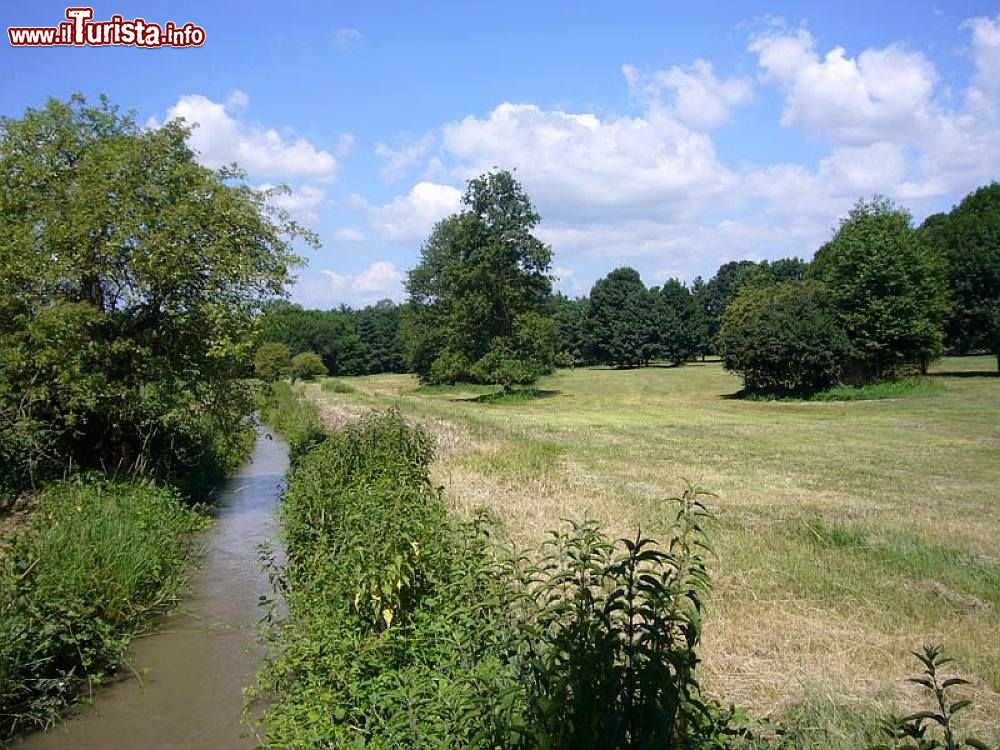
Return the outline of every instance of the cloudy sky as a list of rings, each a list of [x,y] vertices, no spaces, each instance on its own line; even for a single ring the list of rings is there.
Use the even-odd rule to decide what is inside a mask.
[[[225,3],[120,1],[94,5],[97,21],[115,14],[157,22],[196,23],[206,30],[206,43],[198,49],[69,48],[29,49],[0,45],[0,114],[11,116],[78,90],[93,98],[102,93],[152,127],[177,116],[197,125],[190,143],[210,167],[238,161],[255,185],[287,184],[292,190],[280,203],[319,234],[324,248],[311,252],[291,296],[307,306],[358,305],[403,294],[402,281],[435,221],[458,209],[466,180],[495,166],[514,169],[544,218],[538,234],[552,246],[560,288],[571,294],[587,293],[593,281],[617,265],[634,265],[649,284],[710,274],[725,260],[812,255],[856,198],[882,192],[909,208],[917,220],[954,204],[969,190],[1000,177],[1000,3],[955,0],[845,3],[737,2],[407,2]],[[49,26],[64,20],[65,4],[39,1],[0,8],[3,26]]]

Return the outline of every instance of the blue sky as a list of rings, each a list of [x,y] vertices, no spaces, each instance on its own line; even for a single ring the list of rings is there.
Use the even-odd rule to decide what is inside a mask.
[[[254,185],[288,184],[292,191],[282,204],[319,233],[324,248],[311,252],[291,296],[307,306],[358,305],[403,294],[402,283],[433,223],[458,208],[465,180],[493,166],[515,169],[543,218],[538,234],[552,245],[559,287],[570,294],[587,293],[592,282],[618,265],[634,265],[649,284],[710,274],[725,260],[812,255],[856,198],[882,192],[910,209],[917,220],[952,205],[973,188],[997,178],[1000,161],[1000,3],[958,1],[830,4],[777,2],[623,3],[554,2],[242,3],[120,1],[93,5],[95,21],[117,14],[154,22],[196,23],[207,31],[203,47],[181,49],[0,47],[0,114],[14,117],[54,96],[105,94],[151,128],[176,115],[199,124],[190,140],[207,165],[240,162]],[[55,25],[64,19],[65,3],[3,4],[3,27]]]

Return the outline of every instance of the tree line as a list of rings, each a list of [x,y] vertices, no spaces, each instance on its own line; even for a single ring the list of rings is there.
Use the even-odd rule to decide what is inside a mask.
[[[710,354],[720,355],[727,368],[742,375],[749,391],[798,393],[818,390],[840,382],[862,384],[919,372],[945,351],[1000,353],[1000,185],[993,183],[972,193],[949,213],[933,215],[917,228],[907,210],[882,197],[859,201],[810,262],[797,257],[761,262],[743,260],[724,263],[710,279],[696,278],[690,286],[675,278],[648,288],[634,268],[617,268],[596,282],[587,297],[571,298],[552,291],[552,250],[533,234],[541,218],[521,186],[509,171],[489,172],[469,182],[461,211],[436,224],[406,282],[407,301],[397,306],[387,300],[364,310],[310,311],[287,305],[273,308],[264,317],[264,339],[287,344],[289,355],[317,352],[332,375],[411,371],[428,383],[478,382],[511,386],[530,383],[556,366],[603,365],[627,368],[662,362],[677,365]]]

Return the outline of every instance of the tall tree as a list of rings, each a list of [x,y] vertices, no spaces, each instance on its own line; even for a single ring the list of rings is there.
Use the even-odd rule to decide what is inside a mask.
[[[755,262],[746,260],[728,262],[722,265],[710,280],[705,281],[700,278],[696,279],[693,286],[695,297],[704,312],[709,342],[713,342],[718,332],[725,309],[738,293],[748,276],[758,266]]]
[[[818,251],[807,275],[826,284],[838,309],[842,325],[859,357],[864,376],[871,379],[891,378],[903,367],[924,366],[942,351],[942,325],[948,310],[948,301],[942,265],[919,239],[911,224],[910,214],[887,199],[877,197],[870,201],[859,201],[841,223],[833,238]]]
[[[242,174],[231,169],[213,171],[199,165],[185,141],[189,131],[177,121],[156,129],[143,128],[104,100],[95,108],[78,95],[65,102],[50,100],[43,109],[29,109],[21,119],[0,119],[0,327],[0,457],[15,482],[41,463],[67,459],[78,465],[173,474],[203,464],[219,445],[225,453],[245,432],[239,427],[252,402],[242,379],[249,372],[254,346],[254,326],[265,300],[283,294],[295,258],[289,240],[297,235],[316,242],[279,211],[268,211],[267,195],[239,183]]]
[[[593,361],[624,367],[636,367],[647,363],[656,354],[657,338],[657,312],[654,297],[645,286],[636,270],[629,267],[624,267],[615,270],[596,282],[591,291],[584,321],[587,350]]]
[[[653,296],[656,307],[657,343],[657,355],[664,357],[675,364],[679,364],[688,360],[699,353],[707,332],[704,314],[688,288],[679,279],[670,279],[661,288],[653,290]]]
[[[549,313],[551,249],[532,234],[540,219],[525,191],[510,172],[502,170],[485,174],[471,181],[463,197],[464,210],[438,223],[421,250],[421,261],[410,271],[406,285],[409,297],[404,313],[403,329],[409,366],[428,382],[454,382],[460,380],[499,383],[509,390],[513,383],[530,382],[549,369],[554,355],[555,325]]]
[[[405,371],[405,356],[400,331],[400,306],[387,298],[353,313],[357,322],[359,334],[367,352],[366,367],[368,374],[387,372],[397,373]]]
[[[553,314],[557,327],[557,339],[556,350],[558,354],[563,355],[566,360],[574,363],[583,361],[585,357],[584,352],[586,347],[583,324],[586,308],[589,302],[586,298],[570,298],[561,293],[557,293],[552,300]]]
[[[977,350],[985,350],[997,355],[1000,369],[1000,183],[994,182],[974,191],[949,213],[928,217],[920,228],[921,237],[937,255],[944,260],[953,306],[946,325],[947,344],[962,353]]]

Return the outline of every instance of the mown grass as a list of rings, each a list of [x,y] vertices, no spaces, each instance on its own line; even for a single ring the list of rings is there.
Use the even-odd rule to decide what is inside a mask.
[[[871,731],[876,717],[893,707],[908,708],[915,696],[901,681],[915,670],[909,652],[927,642],[941,642],[973,681],[971,696],[978,706],[968,717],[976,732],[995,743],[1000,739],[1000,400],[995,360],[986,356],[942,359],[921,386],[874,400],[756,401],[737,399],[742,383],[713,362],[637,370],[581,369],[560,371],[536,384],[552,397],[500,404],[472,401],[484,393],[475,387],[423,389],[411,376],[386,375],[341,379],[357,392],[337,395],[309,389],[330,415],[391,404],[428,426],[440,443],[432,474],[456,512],[466,513],[483,504],[496,514],[513,538],[531,543],[564,518],[592,517],[622,534],[639,523],[654,536],[665,531],[666,513],[656,500],[686,477],[718,492],[714,504],[722,522],[716,536],[715,591],[708,616],[704,654],[707,683],[723,698],[790,719],[807,739],[802,746],[852,748]]]
[[[153,615],[171,605],[183,583],[192,535],[207,524],[207,517],[184,504],[175,493],[149,485],[82,479],[48,486],[29,520],[0,543],[0,743],[22,730],[48,725],[64,707],[106,679],[115,669],[133,634],[148,625]]]

